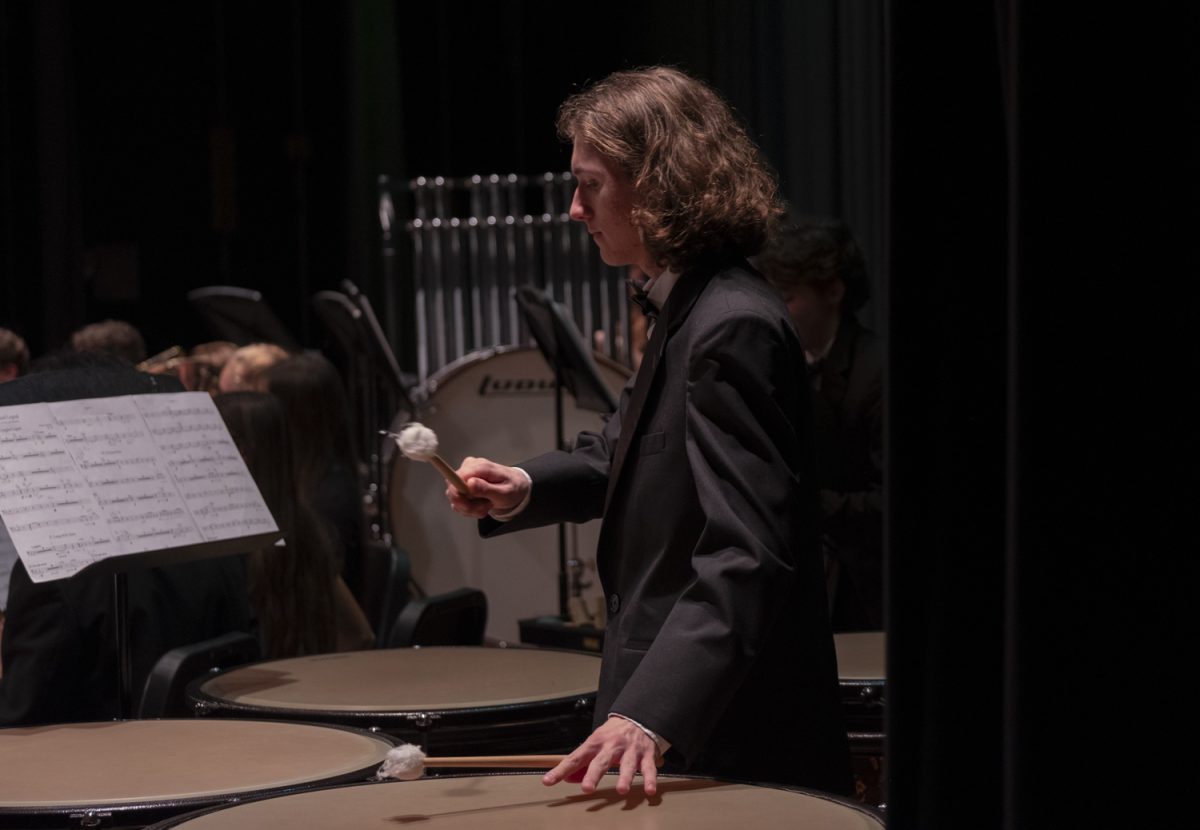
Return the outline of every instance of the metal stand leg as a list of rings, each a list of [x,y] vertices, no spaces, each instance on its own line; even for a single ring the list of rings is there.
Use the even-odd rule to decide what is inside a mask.
[[[132,717],[133,710],[132,703],[132,665],[128,621],[128,577],[126,572],[118,572],[113,575],[114,595],[114,612],[118,669],[118,687],[119,717],[125,719]]]

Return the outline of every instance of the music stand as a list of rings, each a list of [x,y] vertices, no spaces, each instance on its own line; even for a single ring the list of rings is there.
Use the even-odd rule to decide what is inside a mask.
[[[119,556],[94,563],[81,570],[77,575],[87,574],[101,576],[111,575],[113,582],[114,623],[118,666],[118,707],[121,718],[128,718],[133,716],[132,647],[129,631],[128,614],[129,600],[128,573],[134,569],[180,564],[191,561],[246,553],[251,550],[268,548],[282,538],[282,531],[268,533]]]
[[[564,306],[556,301],[541,289],[528,285],[517,287],[515,296],[538,346],[548,363],[556,371],[556,380],[566,387],[580,408],[604,414],[615,412],[618,405],[616,398],[603,380],[591,351]],[[561,412],[556,424],[559,430],[559,447],[563,446]]]
[[[397,392],[408,408],[413,412],[413,406],[408,391],[413,384],[413,380],[405,375],[402,371],[366,294],[362,293],[352,281],[344,278],[342,285],[344,292],[361,312],[360,320],[364,331],[364,340],[368,348],[368,352],[377,363],[381,363],[386,367]]]
[[[617,400],[602,379],[595,361],[583,338],[564,307],[542,290],[530,285],[516,288],[515,297],[539,349],[555,374],[555,413],[556,445],[559,450],[566,450],[562,391],[564,387],[572,394],[578,407],[609,415],[617,410]],[[558,527],[559,559],[559,597],[560,615],[568,615],[568,584],[566,549],[566,526],[561,522]]]
[[[60,563],[63,579],[86,574],[99,578],[112,577],[114,618],[118,676],[118,706],[121,717],[130,717],[133,711],[132,664],[128,617],[128,572],[133,569],[173,564],[243,553],[249,550],[266,547],[283,537],[278,528],[272,530],[258,530],[238,536],[228,536],[133,552],[118,552],[73,571],[68,561]],[[87,370],[64,370],[33,375],[10,384],[16,394],[8,395],[8,388],[0,392],[0,407],[38,405],[91,398],[158,397],[147,392],[172,392],[172,388],[155,388],[142,373],[120,371],[103,376],[92,388],[85,388],[81,382],[83,377],[95,374]],[[77,492],[124,487],[121,481],[86,483],[68,482]],[[159,485],[164,491],[182,497],[175,483],[168,481]],[[32,581],[47,581],[44,577],[39,580],[27,561],[25,564]],[[204,393],[183,393],[198,396],[212,406],[210,398]],[[17,547],[8,524],[3,533]],[[22,435],[19,427],[12,430],[17,439]],[[30,475],[42,475],[43,471],[34,469]],[[101,539],[90,543],[101,544],[108,540]],[[257,489],[247,472],[245,477]],[[43,438],[52,433],[42,432]],[[20,425],[17,417],[12,423]],[[208,500],[205,509],[213,504]]]
[[[382,493],[385,460],[378,449],[380,430],[389,427],[389,417],[393,414],[398,400],[414,418],[415,410],[409,392],[410,381],[401,372],[368,300],[350,281],[343,281],[348,293],[329,290],[317,292],[312,299],[313,308],[344,354],[349,368],[350,392],[361,432],[362,450],[368,454],[375,494]],[[392,392],[393,398],[379,399],[381,389]],[[380,527],[376,533],[377,538],[382,538],[384,529]]]
[[[261,293],[255,290],[229,286],[209,286],[188,291],[187,298],[216,339],[230,341],[240,346],[258,342],[265,342],[277,344],[290,354],[301,351],[300,345],[274,313],[263,301]]]

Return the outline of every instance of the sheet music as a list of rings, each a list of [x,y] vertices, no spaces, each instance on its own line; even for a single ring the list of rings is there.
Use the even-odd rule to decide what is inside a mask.
[[[191,392],[136,396],[137,405],[199,532],[207,542],[275,531],[277,526],[210,396],[206,393]]]
[[[0,408],[0,513],[13,544],[35,583],[72,575],[88,565],[110,557],[275,531],[275,524],[208,394],[201,392],[99,398]]]

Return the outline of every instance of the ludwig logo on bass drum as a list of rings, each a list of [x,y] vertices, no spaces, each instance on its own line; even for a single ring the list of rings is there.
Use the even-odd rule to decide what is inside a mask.
[[[495,378],[489,374],[484,376],[478,389],[478,395],[491,397],[500,396],[517,396],[538,395],[553,392],[555,384],[554,378]]]

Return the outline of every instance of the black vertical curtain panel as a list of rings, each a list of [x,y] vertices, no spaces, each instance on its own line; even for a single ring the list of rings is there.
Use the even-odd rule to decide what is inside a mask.
[[[1196,14],[1151,6],[1089,10],[1003,0],[988,9],[977,4],[892,2],[889,15],[888,219],[891,243],[888,482],[888,750],[891,829],[1163,826],[1190,820],[1196,729],[1176,705],[1194,656],[1195,558],[1194,504],[1195,386],[1177,361],[1196,355],[1197,307],[1180,292],[1199,270],[1195,248],[1197,156]]]

